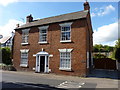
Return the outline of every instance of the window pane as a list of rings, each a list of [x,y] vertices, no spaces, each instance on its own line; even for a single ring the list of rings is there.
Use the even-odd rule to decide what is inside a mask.
[[[70,68],[70,61],[71,61],[70,57],[70,53],[68,52],[61,52],[60,55],[60,67],[63,68]]]
[[[44,30],[40,30],[40,42],[48,41],[47,40],[47,30],[45,28]]]
[[[65,41],[66,40],[70,40],[70,27],[62,27],[61,34],[61,40]]]
[[[21,53],[21,64],[26,64],[27,66],[28,62],[28,53]]]
[[[64,32],[65,31],[70,31],[70,26],[66,27],[62,27],[62,31]]]
[[[45,28],[44,30],[40,30],[40,33],[47,33]]]
[[[28,31],[25,32],[24,30],[22,33],[22,43],[28,43],[28,39],[29,33]]]

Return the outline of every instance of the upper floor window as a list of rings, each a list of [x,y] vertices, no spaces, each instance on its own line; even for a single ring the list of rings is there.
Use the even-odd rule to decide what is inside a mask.
[[[29,31],[31,29],[24,29],[26,30],[22,30],[22,44],[28,44]]]
[[[71,26],[72,22],[68,23],[59,24],[61,27],[61,37],[60,42],[71,42]]]
[[[43,27],[39,27],[39,43],[47,43],[47,36],[48,26],[41,26]]]

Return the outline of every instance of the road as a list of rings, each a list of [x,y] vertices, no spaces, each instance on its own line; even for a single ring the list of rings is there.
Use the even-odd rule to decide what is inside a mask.
[[[75,77],[71,76],[58,75],[50,74],[43,74],[31,72],[14,72],[6,71],[2,71],[2,86],[3,90],[5,88],[37,88],[47,90],[56,90],[60,89],[64,90],[66,89],[70,89],[77,88],[74,90],[81,90],[83,88],[101,88],[99,87],[104,88],[117,88],[118,86],[118,82],[117,80],[105,79],[86,78]]]
[[[51,79],[40,77],[37,75],[32,75],[20,73],[16,73],[6,72],[2,72],[2,88],[49,88],[47,89],[52,88],[56,88],[54,87],[58,85],[63,82],[65,81],[63,80],[57,80]]]

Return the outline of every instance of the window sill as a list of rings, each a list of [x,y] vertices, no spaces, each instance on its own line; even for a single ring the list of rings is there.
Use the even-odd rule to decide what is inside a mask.
[[[71,68],[59,68],[59,70],[70,71],[71,71]]]
[[[64,41],[59,41],[62,43],[73,42],[70,40],[66,40]]]
[[[24,64],[20,64],[20,67],[28,67],[28,65]]]
[[[28,45],[30,43],[21,43],[21,45]]]
[[[47,40],[46,42],[37,42],[40,44],[47,44]]]

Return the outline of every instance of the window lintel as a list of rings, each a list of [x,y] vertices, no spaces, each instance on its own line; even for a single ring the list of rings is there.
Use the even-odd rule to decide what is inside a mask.
[[[68,24],[66,21],[66,23],[58,24],[62,27],[69,26],[71,26],[73,22],[69,22]]]
[[[58,49],[60,53],[61,52],[70,52],[74,49]]]

